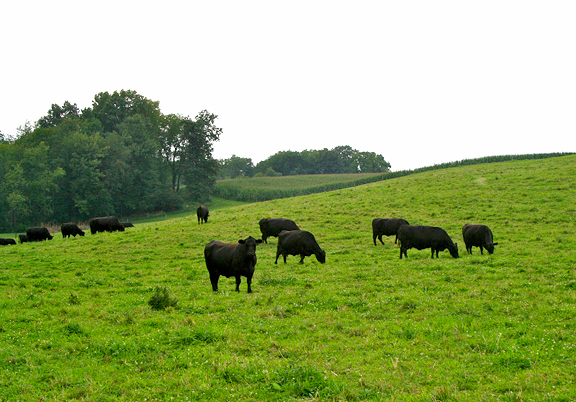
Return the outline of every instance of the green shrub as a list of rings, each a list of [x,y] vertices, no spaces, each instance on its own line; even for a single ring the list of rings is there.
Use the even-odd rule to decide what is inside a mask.
[[[156,287],[154,293],[150,299],[149,299],[148,303],[153,310],[164,310],[169,307],[176,308],[178,300],[170,297],[169,292],[166,288]]]

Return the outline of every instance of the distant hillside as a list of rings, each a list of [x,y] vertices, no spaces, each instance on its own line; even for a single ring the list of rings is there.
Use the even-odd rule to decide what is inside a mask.
[[[244,177],[217,181],[214,191],[214,195],[226,199],[247,202],[253,202],[298,196],[346,188],[378,181],[391,179],[428,171],[456,167],[517,160],[523,160],[540,159],[570,155],[573,153],[550,153],[546,154],[506,155],[463,160],[414,169],[383,173],[349,174],[303,175],[272,177],[258,177],[248,178]]]

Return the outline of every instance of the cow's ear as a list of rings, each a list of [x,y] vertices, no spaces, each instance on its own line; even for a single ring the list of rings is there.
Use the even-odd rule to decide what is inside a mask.
[[[245,244],[245,240],[242,239],[238,241],[238,243],[243,244]]]
[[[494,243],[491,245],[495,246],[498,245],[498,242]]]

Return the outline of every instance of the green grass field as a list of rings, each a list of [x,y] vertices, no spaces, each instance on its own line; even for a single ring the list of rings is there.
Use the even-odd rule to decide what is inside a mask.
[[[233,179],[218,180],[214,192],[221,197],[248,202],[266,201],[274,199],[291,197],[323,192],[350,187],[380,180],[384,173],[356,173],[354,174],[338,174],[304,175],[273,177],[242,177]]]
[[[208,224],[198,226],[193,216],[140,224],[123,232],[0,247],[0,401],[69,401],[222,400],[281,401],[572,401],[576,399],[576,236],[576,155],[548,159],[487,164],[432,171],[337,191],[213,210]],[[249,235],[259,237],[258,220],[264,217],[292,217],[301,228],[313,232],[328,258],[324,266],[309,256],[301,266],[296,256],[274,266],[276,238],[257,248],[258,261],[250,295],[244,279],[237,294],[233,279],[220,278],[219,293],[212,293],[202,251],[210,239],[234,242]],[[413,224],[442,226],[459,245],[461,258],[453,259],[446,250],[433,260],[429,250],[408,250],[409,259],[402,259],[392,237],[376,248],[372,243],[371,222],[374,217],[403,217]],[[467,222],[488,224],[499,244],[494,255],[466,255],[460,228]],[[178,304],[156,311],[148,304],[157,289],[165,288]]]

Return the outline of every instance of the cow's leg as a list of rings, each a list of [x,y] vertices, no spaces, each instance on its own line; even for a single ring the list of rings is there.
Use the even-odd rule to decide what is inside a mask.
[[[278,259],[281,253],[280,254],[280,250],[277,250],[275,262],[276,265],[278,260]]]
[[[218,291],[218,285],[219,277],[220,275],[216,273],[210,273],[210,279],[214,293]]]
[[[301,261],[300,259],[299,264],[303,264],[305,255],[303,254],[299,255],[301,256]]]
[[[481,254],[483,255],[483,247],[484,246],[480,245]]]
[[[240,292],[239,287],[241,283],[241,275],[236,275],[236,292]]]
[[[252,276],[250,275],[248,276],[247,277],[247,285],[248,293],[252,293],[251,284],[252,280]]]
[[[431,257],[433,260],[434,256],[435,250],[432,246],[431,251]]]
[[[378,235],[378,238],[382,245],[384,245],[384,243],[382,237],[384,235],[379,234],[381,235]]]
[[[267,236],[263,235],[262,236],[262,240],[267,244],[268,244],[267,241]]]
[[[398,237],[396,234],[395,238],[395,242],[393,243],[397,244]]]

